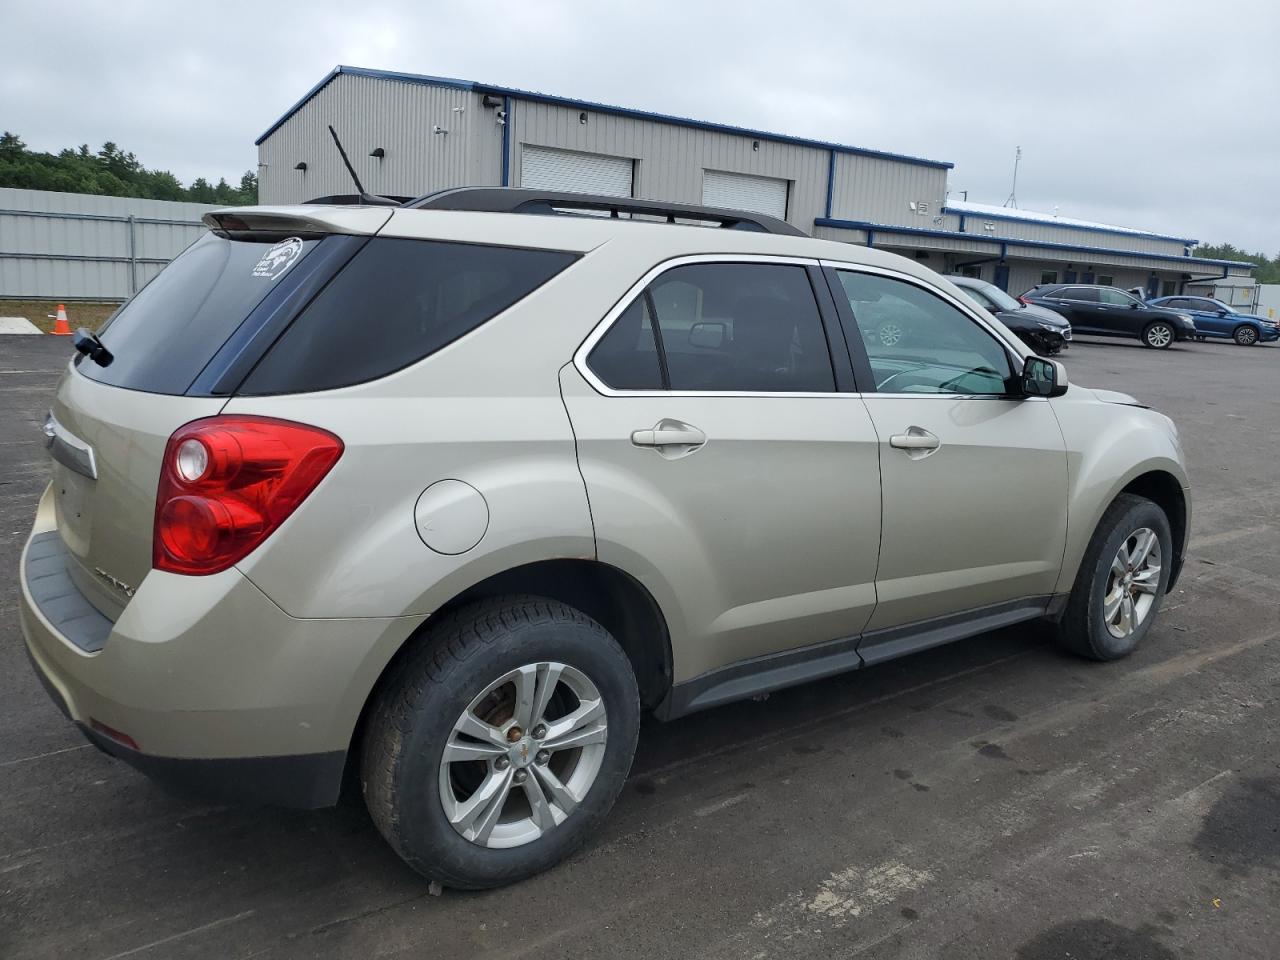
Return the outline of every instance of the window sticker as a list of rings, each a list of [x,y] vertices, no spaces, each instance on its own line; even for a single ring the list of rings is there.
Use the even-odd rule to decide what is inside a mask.
[[[303,241],[297,237],[289,237],[275,244],[265,253],[252,270],[252,276],[267,279],[276,279],[281,275],[297,260],[303,249]]]

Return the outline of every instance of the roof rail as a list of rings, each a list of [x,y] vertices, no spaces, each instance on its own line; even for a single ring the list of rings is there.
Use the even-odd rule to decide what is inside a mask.
[[[358,205],[381,206],[400,206],[412,199],[408,197],[366,194],[348,194],[324,196],[302,201],[306,205]]]
[[[405,203],[408,208],[556,215],[563,212],[586,211],[607,212],[615,220],[625,214],[661,217],[671,224],[679,220],[703,221],[724,228],[806,237],[805,232],[781,219],[751,212],[661,201],[513,187],[459,187],[430,194]]]

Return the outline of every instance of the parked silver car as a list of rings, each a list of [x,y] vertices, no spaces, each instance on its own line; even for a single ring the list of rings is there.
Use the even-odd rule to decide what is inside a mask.
[[[212,228],[121,310],[63,374],[46,427],[53,469],[21,560],[21,619],[32,661],[53,698],[94,744],[170,785],[216,797],[316,807],[336,802],[345,769],[357,773],[374,822],[397,852],[423,875],[461,888],[500,885],[554,865],[588,836],[610,809],[628,774],[642,709],[669,718],[1038,617],[1056,621],[1069,648],[1102,661],[1127,655],[1148,631],[1183,561],[1191,504],[1175,425],[1127,396],[1068,385],[1062,365],[1037,357],[944,279],[913,262],[874,249],[812,239],[769,217],[610,199],[464,189],[403,206],[232,209],[205,217]],[[860,322],[887,302],[914,328],[895,345],[862,336]]]

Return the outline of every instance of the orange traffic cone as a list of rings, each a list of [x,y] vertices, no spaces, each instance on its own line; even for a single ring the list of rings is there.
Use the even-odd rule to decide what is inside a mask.
[[[67,316],[66,310],[64,305],[60,303],[58,307],[54,327],[51,331],[52,335],[72,335]]]

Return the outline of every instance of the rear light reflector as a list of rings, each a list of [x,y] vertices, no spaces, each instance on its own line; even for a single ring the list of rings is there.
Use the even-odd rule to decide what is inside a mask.
[[[1025,305],[1031,305],[1030,301],[1024,296],[1020,296],[1016,299],[1020,302]]]
[[[92,730],[110,739],[135,751],[139,750],[138,744],[132,737],[90,717],[90,726]]]
[[[265,417],[226,415],[195,421],[180,428],[169,439],[164,456],[157,497],[153,543],[153,566],[160,570],[191,575],[205,575],[223,571],[253,551],[305,500],[341,456],[344,448],[339,437],[316,427]]]

